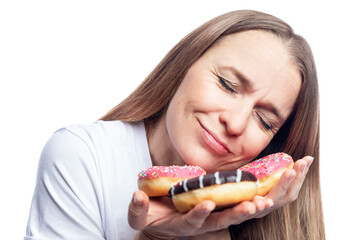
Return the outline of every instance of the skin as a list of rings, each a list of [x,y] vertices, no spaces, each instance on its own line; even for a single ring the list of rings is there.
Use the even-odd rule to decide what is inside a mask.
[[[269,143],[286,118],[290,115],[300,89],[301,81],[298,71],[291,61],[282,41],[271,34],[257,31],[251,31],[243,33],[233,34],[223,39],[212,47],[197,61],[192,65],[172,100],[167,111],[155,127],[149,141],[150,150],[154,165],[188,164],[201,166],[208,172],[222,170],[235,169],[254,159]],[[237,78],[235,72],[244,76],[241,81]],[[272,108],[276,108],[279,116],[274,113]],[[272,126],[268,130],[266,125]],[[245,83],[245,77],[249,82]]]
[[[272,34],[259,31],[249,31],[230,35],[221,39],[214,45],[197,61],[190,68],[166,111],[158,122],[154,124],[148,139],[151,157],[154,165],[199,165],[209,173],[220,170],[236,169],[254,159],[269,143],[291,112],[299,92],[301,84],[300,76],[287,51],[286,44]],[[274,210],[287,204],[296,199],[311,162],[312,157],[305,157],[296,161],[293,168],[285,171],[278,183],[266,197],[257,196],[251,201],[246,201],[226,210],[213,212],[215,205],[212,201],[203,201],[185,214],[178,213],[168,198],[157,198],[149,199],[143,191],[136,191],[129,206],[129,224],[135,229],[140,230],[135,239],[176,239],[176,236],[194,236],[193,239],[210,239],[210,236],[220,239],[231,239],[226,229],[230,224],[238,224],[249,219],[262,217]]]

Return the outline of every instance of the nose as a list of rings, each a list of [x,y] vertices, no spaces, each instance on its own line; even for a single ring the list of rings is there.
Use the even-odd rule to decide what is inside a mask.
[[[238,106],[232,106],[229,108],[220,113],[219,118],[219,120],[224,127],[225,127],[226,131],[229,135],[235,136],[239,136],[243,134],[247,127],[251,116],[252,110],[252,108],[250,104],[241,104]]]

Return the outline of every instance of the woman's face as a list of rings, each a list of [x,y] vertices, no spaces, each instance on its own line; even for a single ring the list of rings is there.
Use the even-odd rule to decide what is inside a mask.
[[[298,95],[301,84],[301,78],[282,40],[269,33],[258,31],[248,31],[230,35],[221,39],[194,63],[188,71],[171,102],[162,122],[164,129],[162,139],[163,143],[167,141],[169,145],[164,144],[157,146],[165,148],[170,158],[182,159],[184,164],[200,166],[208,171],[235,169],[254,159],[268,144],[290,114]]]

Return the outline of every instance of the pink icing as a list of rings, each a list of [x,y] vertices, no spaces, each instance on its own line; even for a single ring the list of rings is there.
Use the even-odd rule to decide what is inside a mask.
[[[198,177],[206,174],[205,169],[204,171],[201,167],[195,166],[155,166],[145,169],[138,174],[138,178],[139,180],[144,179],[150,179],[162,177],[184,178],[189,178]]]
[[[259,179],[263,177],[267,177],[284,168],[290,165],[293,161],[292,157],[285,153],[275,153],[254,161],[240,168],[239,169],[243,171],[247,171],[253,174]]]

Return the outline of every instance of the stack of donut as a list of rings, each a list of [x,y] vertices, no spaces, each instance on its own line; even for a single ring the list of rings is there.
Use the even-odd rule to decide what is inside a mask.
[[[197,166],[157,166],[146,169],[142,171],[138,174],[138,183],[139,189],[144,191],[149,197],[164,196],[170,196],[176,208],[179,212],[186,212],[191,209],[200,202],[206,200],[213,200],[218,208],[229,206],[243,201],[252,200],[256,195],[265,196],[278,181],[285,170],[293,167],[293,159],[287,153],[276,153],[254,161],[234,171],[216,172],[212,174],[208,174],[201,168]]]

